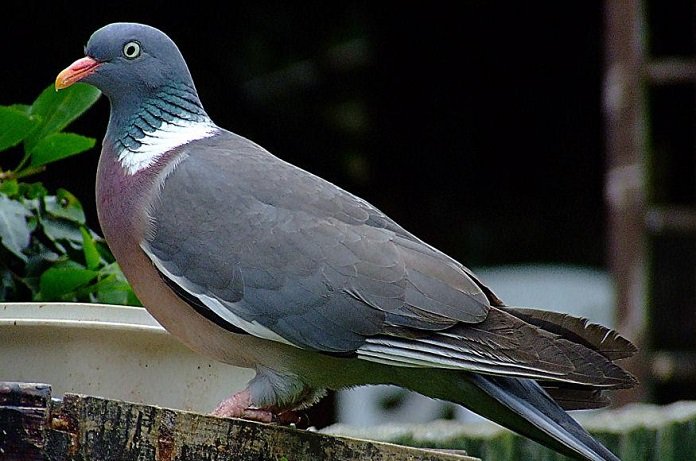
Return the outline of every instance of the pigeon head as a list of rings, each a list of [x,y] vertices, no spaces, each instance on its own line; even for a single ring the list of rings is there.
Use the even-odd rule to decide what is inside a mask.
[[[91,84],[99,89],[114,102],[118,103],[121,98],[146,98],[154,94],[164,85],[187,86],[193,89],[194,85],[185,61],[175,43],[164,33],[150,26],[133,23],[114,23],[105,26],[93,33],[85,47],[86,57],[78,60],[59,74],[56,80],[56,88],[61,89],[80,81]]]
[[[133,23],[115,23],[105,26],[93,33],[85,48],[85,57],[79,59],[58,74],[55,84],[57,91],[78,82],[88,83],[99,89],[109,98],[111,105],[110,119],[104,143],[119,159],[124,167],[131,173],[151,164],[161,155],[182,144],[212,134],[214,125],[203,108],[185,61],[176,45],[166,34],[150,26]]]

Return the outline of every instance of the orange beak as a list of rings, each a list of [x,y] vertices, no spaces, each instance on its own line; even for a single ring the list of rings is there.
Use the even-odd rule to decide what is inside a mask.
[[[56,91],[66,88],[79,81],[85,77],[91,74],[96,70],[100,63],[91,57],[85,57],[77,60],[68,67],[59,73],[56,79],[55,84]]]

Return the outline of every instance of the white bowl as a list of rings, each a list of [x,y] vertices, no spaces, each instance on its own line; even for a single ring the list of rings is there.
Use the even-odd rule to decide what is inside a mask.
[[[111,305],[75,303],[0,303],[0,381],[40,382],[52,385],[54,397],[69,392],[207,413],[226,397],[242,388],[254,376],[251,370],[231,366],[208,359],[190,350],[169,334],[143,308]]]

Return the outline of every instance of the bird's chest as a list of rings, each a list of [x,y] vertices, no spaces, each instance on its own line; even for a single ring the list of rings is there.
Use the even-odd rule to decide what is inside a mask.
[[[163,282],[155,267],[145,254],[140,245],[152,226],[149,210],[159,191],[159,180],[163,167],[130,175],[114,155],[104,151],[100,159],[97,174],[96,188],[97,210],[101,227],[110,249],[137,296],[152,315],[169,331],[177,336],[192,347],[201,342],[190,327],[197,318],[194,311],[185,303],[175,296]],[[189,322],[181,322],[181,319],[189,319]]]
[[[119,260],[119,253],[133,251],[138,245],[145,232],[147,223],[146,212],[147,197],[152,187],[152,180],[143,176],[127,174],[119,163],[113,156],[103,153],[100,159],[97,172],[96,189],[97,211],[100,224],[105,237],[112,251]]]

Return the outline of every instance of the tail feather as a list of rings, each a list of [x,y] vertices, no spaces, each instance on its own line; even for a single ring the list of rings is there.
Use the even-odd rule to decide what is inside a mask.
[[[471,382],[485,393],[499,405],[511,412],[502,422],[513,430],[569,456],[589,461],[621,461],[615,455],[597,441],[569,415],[557,405],[555,401],[533,380],[502,378],[479,375],[471,375]]]
[[[585,318],[576,317],[563,313],[530,308],[509,307],[505,306],[500,308],[526,322],[558,335],[565,339],[581,344],[600,353],[612,361],[632,356],[638,351],[632,343],[610,328],[591,322]]]
[[[409,379],[409,383],[399,384],[434,398],[441,398],[458,403],[486,418],[538,442],[563,454],[584,461],[621,461],[617,457],[595,439],[554,401],[552,397],[534,380],[467,373],[443,373],[435,377],[430,369],[430,377],[421,376],[417,379]]]
[[[603,390],[589,387],[568,387],[551,382],[541,382],[540,384],[549,395],[565,410],[597,409],[605,407],[611,404],[611,400]]]

